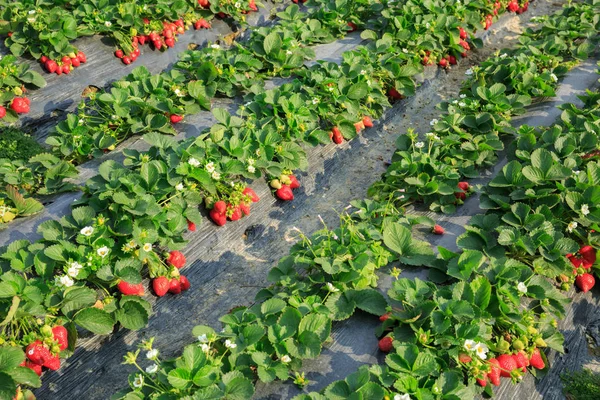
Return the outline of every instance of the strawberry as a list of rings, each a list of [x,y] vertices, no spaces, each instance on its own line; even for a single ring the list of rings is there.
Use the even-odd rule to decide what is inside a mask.
[[[193,222],[189,220],[187,220],[188,230],[192,232],[195,232],[196,230],[196,224]]]
[[[57,66],[56,72],[55,70],[56,75],[60,75],[58,76],[62,75],[62,66]]]
[[[53,73],[57,71],[58,65],[54,60],[47,60],[44,64],[45,69],[50,73]]]
[[[472,358],[468,355],[464,353],[460,353],[458,357],[458,360],[462,363],[468,363],[472,361]]]
[[[260,199],[251,187],[246,187],[243,191],[242,193],[245,195],[250,197],[251,201],[255,203],[259,201]],[[291,175],[290,178],[291,180]]]
[[[169,279],[163,276],[160,276],[152,280],[152,285],[154,293],[159,297],[163,296],[169,291],[170,285]]]
[[[144,288],[142,284],[143,283],[135,284],[131,284],[125,281],[121,280],[117,285],[118,290],[123,294],[126,295],[142,296],[144,293]]]
[[[63,56],[61,60],[64,66],[65,65],[70,65],[71,63],[71,58],[67,56]]]
[[[433,227],[432,231],[434,234],[439,235],[443,235],[445,232],[444,228],[441,226],[437,224]]]
[[[451,55],[450,54],[447,58],[449,63],[451,64],[449,65],[455,65],[457,64],[457,60],[455,56]]]
[[[185,276],[181,275],[180,278],[180,282],[181,290],[184,291],[188,290],[189,289],[191,285],[189,281]]]
[[[588,273],[583,274],[576,277],[575,282],[576,286],[585,293],[587,292],[594,287],[595,283],[595,279],[594,276]]]
[[[448,60],[444,58],[443,58],[439,61],[438,65],[443,68],[447,68],[449,66],[448,64]]]
[[[174,114],[171,114],[170,117],[170,122],[173,124],[175,124],[183,120],[183,116],[178,115]]]
[[[463,192],[456,192],[455,195],[456,198],[460,200],[463,200],[463,202],[466,198],[466,194]]]
[[[124,64],[127,65],[131,64],[132,61],[130,57],[128,56],[123,56],[121,59]]]
[[[258,11],[258,9],[255,3],[255,0],[250,0],[249,3],[249,8],[253,11]]]
[[[225,225],[227,221],[227,217],[226,217],[225,213],[221,213],[216,210],[214,207],[209,213],[209,215],[212,220],[216,225],[221,226]]]
[[[392,351],[393,347],[393,341],[392,337],[388,336],[387,336],[379,340],[378,344],[379,350],[385,353],[388,353]]]
[[[138,43],[142,45],[144,45],[146,43],[147,37],[143,35],[139,35],[141,36],[138,36]]]
[[[545,368],[545,364],[541,356],[539,348],[535,348],[529,360],[529,364],[533,367],[537,369],[543,369]]]
[[[332,136],[334,143],[339,144],[343,143],[343,136],[341,132],[338,127],[333,127],[331,132],[332,132],[331,138]]]
[[[183,267],[186,263],[186,259],[184,255],[179,251],[171,251],[167,260],[168,263],[173,266],[179,269]]]
[[[292,191],[289,185],[282,185],[282,187],[277,190],[276,189],[275,195],[281,200],[286,201],[290,201],[294,199],[294,196]]]
[[[365,127],[362,121],[362,120],[360,121],[355,123],[354,125],[357,133],[360,133]]]
[[[225,202],[223,201],[218,201],[214,204],[213,209],[217,211],[215,212],[221,213],[225,213],[227,207]]]
[[[499,386],[500,382],[500,374],[501,374],[499,361],[495,358],[491,358],[489,361],[490,368],[490,372],[487,373],[487,376],[492,384],[496,386]]]
[[[60,367],[60,357],[58,354],[52,356],[44,362],[43,366],[50,369],[54,371],[58,370]]]
[[[62,65],[62,72],[65,74],[69,74],[71,70],[71,66],[66,64]]]
[[[301,186],[299,182],[295,176],[295,175],[292,174],[288,176],[290,178],[291,182],[289,185],[291,189],[295,189],[300,187]]]
[[[171,38],[173,38],[173,31],[171,29],[167,28],[165,28],[162,33],[162,34],[166,39]]]
[[[176,278],[172,278],[169,285],[169,292],[173,294],[179,294],[181,291],[181,285],[180,281]]]
[[[458,183],[458,188],[464,191],[468,191],[470,187],[469,183],[465,181],[463,181]]]
[[[6,110],[5,107],[1,106],[0,107],[0,119],[4,118],[6,114]]]
[[[465,49],[463,50],[471,50],[470,45],[468,44],[469,43],[463,40],[460,40],[459,44]]]
[[[459,27],[459,33],[460,39],[464,39],[463,40],[467,39],[468,35],[466,31],[461,27]]]
[[[234,206],[230,204],[229,203],[228,208],[229,210],[233,210],[229,213],[231,214],[228,218],[232,221],[236,221],[242,218],[242,212],[240,206]]]
[[[56,326],[52,328],[53,337],[56,342],[58,342],[60,350],[65,350],[68,346],[68,333],[65,327],[60,325]]]
[[[350,29],[350,32],[353,32],[357,30],[357,25],[352,22],[348,22],[347,24]]]
[[[30,369],[34,371],[38,376],[41,376],[42,374],[42,365],[37,364],[32,362],[28,360],[24,360],[19,366],[25,367]]]
[[[582,258],[582,264],[583,268],[588,269],[592,267],[592,266],[596,261],[596,251],[592,246],[588,245],[581,247],[578,252],[581,256]]]
[[[530,365],[529,359],[527,358],[526,354],[522,351],[519,352],[513,355],[513,357],[517,365],[517,368],[521,369],[522,372],[526,372],[526,367]]]
[[[80,51],[78,51],[77,55],[76,55],[80,62],[81,63],[86,63],[87,59],[87,58],[84,52]]]
[[[386,321],[387,320],[388,320],[391,315],[391,312],[389,312],[379,317],[379,320],[382,322]]]
[[[30,110],[29,102],[27,100],[29,99],[17,97],[15,98],[14,98],[10,106],[11,109],[17,113],[28,113]]]
[[[512,12],[516,12],[519,8],[519,5],[517,1],[516,0],[512,0],[508,5],[507,7],[508,11]]]
[[[511,377],[511,372],[517,368],[517,363],[511,355],[507,354],[500,354],[497,358],[500,368],[500,376],[505,377]]]
[[[79,67],[80,66],[80,62],[78,58],[72,58],[71,60],[71,64],[75,67]]]
[[[481,386],[483,387],[487,386],[487,374],[483,374],[483,377],[481,378],[476,378],[477,383]]]
[[[366,128],[370,128],[373,127],[373,123],[370,117],[368,116],[364,116],[362,120],[363,124]]]
[[[247,216],[250,215],[250,207],[248,204],[241,202],[239,206],[239,207],[242,212],[242,214]]]
[[[39,365],[43,365],[47,360],[51,358],[51,354],[48,348],[44,346],[40,340],[37,340],[30,344],[26,348],[26,355],[29,360],[33,363]]]
[[[394,100],[399,100],[403,98],[403,96],[393,87],[388,90],[388,96],[392,98]]]
[[[42,55],[39,60],[41,64],[44,64],[48,59],[48,57],[44,55]]]
[[[206,8],[210,7],[210,2],[207,0],[198,0],[198,3],[201,7]]]
[[[173,38],[168,38],[166,39],[165,40],[165,44],[169,47],[171,48],[174,47],[175,43],[175,39]]]

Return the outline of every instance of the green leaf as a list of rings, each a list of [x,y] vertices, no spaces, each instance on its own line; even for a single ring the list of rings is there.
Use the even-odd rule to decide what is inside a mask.
[[[6,400],[12,399],[15,395],[17,389],[17,385],[13,379],[9,374],[0,371],[0,399],[8,399]]]
[[[7,372],[13,379],[17,384],[25,385],[30,387],[39,388],[41,385],[41,380],[39,376],[31,369],[26,367],[19,367]]]
[[[278,32],[271,32],[270,34],[265,37],[263,45],[266,54],[270,54],[277,51],[281,48],[282,44],[281,37],[280,37]]]
[[[254,394],[254,386],[251,381],[243,376],[241,372],[237,371],[231,371],[223,376],[223,382],[225,386],[225,398],[233,400],[246,400],[252,398]]]
[[[140,303],[133,301],[127,301],[121,304],[121,308],[117,310],[115,314],[117,321],[121,323],[121,325],[127,329],[134,330],[138,330],[144,328],[148,324],[149,314],[146,308]]]
[[[99,335],[105,335],[111,333],[114,327],[114,321],[112,316],[105,311],[95,308],[87,308],[80,311],[75,315],[74,320],[75,323],[85,329]]]
[[[177,368],[170,371],[167,378],[169,382],[174,388],[178,389],[183,390],[192,384],[191,374],[189,370],[182,368]]]
[[[0,347],[0,371],[10,370],[20,365],[25,359],[25,355],[22,349],[17,347]]]
[[[387,226],[384,230],[383,235],[384,243],[388,248],[397,253],[402,255],[406,253],[410,245],[412,233],[408,228],[399,223],[392,223]]]
[[[364,289],[360,290],[351,292],[350,296],[355,301],[356,307],[362,310],[375,315],[381,315],[385,314],[387,303],[384,297],[381,293],[374,289]]]

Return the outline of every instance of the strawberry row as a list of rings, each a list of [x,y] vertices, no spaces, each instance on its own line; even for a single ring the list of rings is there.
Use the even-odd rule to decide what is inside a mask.
[[[30,69],[27,64],[17,62],[16,56],[4,56],[0,61],[0,120],[8,123],[15,122],[20,114],[25,114],[29,112],[30,105],[30,101],[25,95],[28,90],[43,87],[47,84],[40,74]]]
[[[132,392],[141,399],[151,394],[213,396],[218,398],[229,396],[252,397],[252,382],[258,379],[264,382],[293,378],[295,383],[304,386],[307,382],[302,373],[289,374],[301,366],[301,359],[316,357],[329,334],[332,321],[349,318],[357,308],[376,314],[384,303],[380,294],[369,287],[376,286],[378,269],[395,260],[407,265],[426,265],[431,267],[432,277],[444,287],[418,280],[399,279],[390,292],[390,298],[404,305],[381,317],[384,322],[382,333],[400,323],[392,335],[398,340],[382,339],[381,349],[389,351],[394,344],[397,350],[387,358],[388,368],[374,367],[369,371],[362,370],[357,381],[338,382],[330,387],[323,397],[313,394],[305,398],[332,398],[350,396],[355,392],[374,399],[392,395],[402,396],[433,397],[450,394],[464,398],[473,398],[479,391],[475,378],[490,391],[487,379],[497,383],[498,376],[511,376],[517,379],[529,362],[534,368],[543,368],[545,363],[540,348],[562,349],[562,337],[558,331],[556,318],[562,316],[567,298],[529,266],[497,246],[472,248],[465,244],[486,243],[462,238],[457,242],[463,250],[461,255],[442,248],[437,261],[428,243],[413,239],[410,227],[418,223],[434,224],[426,218],[404,215],[389,202],[384,204],[367,200],[353,203],[356,212],[342,216],[340,229],[325,229],[308,238],[300,234],[301,240],[268,276],[274,285],[260,292],[255,306],[236,308],[220,319],[225,328],[219,333],[206,326],[197,326],[193,332],[200,342],[186,347],[184,355],[175,360],[161,361],[150,340],[139,346],[154,363],[143,370],[136,361],[140,351],[125,356],[125,362],[136,365],[141,370],[130,377],[130,388],[119,395]],[[491,234],[500,221],[489,216],[476,217],[467,231]],[[592,4],[566,7],[562,14],[553,16],[549,26],[565,17],[580,16],[595,12]],[[521,304],[524,297],[534,299],[534,307],[525,310]],[[558,251],[562,257],[575,250],[572,243]],[[481,361],[492,357],[492,353],[498,354],[497,363]],[[484,221],[486,226],[476,226],[477,221]],[[471,190],[467,184],[461,183],[461,188]],[[563,60],[563,65],[573,65],[569,60]]]
[[[7,306],[6,321],[10,322],[3,334],[3,340],[13,345],[28,345],[43,337],[41,330],[68,323],[70,352],[74,349],[76,334],[74,323],[97,334],[110,333],[117,322],[127,329],[138,329],[146,325],[151,309],[148,303],[139,297],[142,272],[150,274],[158,294],[164,294],[165,278],[169,280],[169,290],[176,293],[189,285],[181,277],[178,267],[166,261],[178,254],[163,255],[161,249],[177,250],[185,244],[181,234],[187,229],[193,230],[199,220],[198,203],[203,200],[210,205],[218,203],[211,193],[226,193],[231,207],[226,207],[228,217],[232,220],[241,204],[248,206],[255,198],[244,184],[231,180],[219,182],[216,174],[222,174],[206,157],[215,152],[204,137],[180,143],[154,132],[144,136],[154,146],[147,153],[127,151],[125,165],[107,161],[99,168],[100,175],[90,180],[84,188],[86,195],[75,205],[72,214],[59,221],[46,221],[39,228],[44,240],[32,244],[27,241],[18,241],[11,244],[3,255],[5,272],[0,283],[0,292]],[[219,111],[220,121],[229,128],[239,124],[236,118]],[[291,180],[289,170],[280,167],[280,181]],[[230,170],[242,169],[232,160],[222,165]],[[53,337],[45,337],[42,347],[52,347]],[[104,292],[96,293],[88,284],[103,288]],[[372,291],[362,293],[356,296],[375,296]],[[290,91],[299,86],[297,82],[285,88]],[[260,101],[271,101],[268,95],[262,95]],[[344,71],[328,66],[338,75]],[[211,135],[219,135],[219,130],[211,130]],[[114,296],[114,286],[122,295]],[[314,340],[314,335],[307,334],[308,340]]]

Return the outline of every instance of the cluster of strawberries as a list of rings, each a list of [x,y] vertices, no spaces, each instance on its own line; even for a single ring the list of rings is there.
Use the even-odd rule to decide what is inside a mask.
[[[58,370],[60,367],[60,352],[68,348],[68,332],[64,326],[58,325],[52,327],[46,325],[40,330],[44,337],[42,340],[38,339],[28,345],[25,350],[27,359],[19,366],[27,367],[32,370],[39,376],[43,373],[43,368],[47,368],[51,370]]]
[[[251,203],[257,203],[260,199],[250,187],[246,187],[242,192],[243,196],[242,200],[237,205],[224,202],[226,201],[220,200],[215,202],[209,214],[210,217],[215,224],[219,226],[222,226],[226,224],[227,220],[236,221],[240,219],[245,215],[250,215],[250,207]]]
[[[514,12],[517,14],[522,14],[522,13],[527,11],[528,9],[529,1],[524,2],[522,6],[520,6],[518,1],[516,0],[511,0],[507,6],[507,10],[510,12]]]
[[[462,27],[458,27],[460,40],[459,45],[464,49],[460,54],[463,58],[467,57],[467,52],[471,50],[469,43],[465,40],[468,38],[468,34]],[[441,58],[437,65],[443,68],[448,68],[452,65],[457,65],[457,59],[455,55],[450,54]],[[426,51],[422,61],[423,65],[431,65],[432,61],[429,57],[431,52]]]
[[[585,293],[590,290],[595,286],[595,277],[589,272],[596,261],[596,251],[591,245],[585,245],[580,248],[576,254],[567,254],[566,256],[573,266],[573,275],[576,276],[575,283],[577,287]]]
[[[30,100],[26,97],[15,97],[12,101],[9,106],[15,113],[20,114],[28,113],[30,110]],[[6,116],[6,108],[0,105],[0,120]],[[21,92],[22,94],[22,90],[20,88]]]
[[[163,29],[160,33],[155,31],[151,32],[147,35],[142,35],[134,36],[131,43],[133,51],[127,54],[121,49],[117,49],[115,52],[115,56],[120,59],[125,65],[129,65],[139,57],[141,53],[139,46],[148,43],[153,45],[154,49],[160,50],[175,47],[176,35],[185,33],[185,24],[182,18],[173,22],[167,21],[163,21]],[[144,18],[144,24],[150,24],[150,19]]]
[[[359,133],[364,129],[373,127],[373,123],[371,118],[368,116],[364,116],[362,119],[354,124],[355,126],[356,132]],[[331,134],[331,138],[334,140],[335,136],[332,130]]]
[[[63,56],[60,60],[56,61],[51,59],[46,56],[42,56],[39,60],[45,70],[49,73],[56,73],[56,75],[68,74],[75,68],[79,66],[87,61],[86,55],[82,51],[78,51],[77,54],[73,53]]]
[[[526,371],[529,366],[538,369],[544,369],[545,365],[539,349],[535,347],[530,356],[522,350],[513,354],[502,354],[494,358],[489,359],[487,365],[487,372],[480,372],[476,373],[477,377],[476,379],[478,384],[483,387],[487,386],[488,381],[495,386],[500,386],[500,377],[510,378],[517,377],[522,373]],[[459,355],[459,361],[466,364],[470,363],[473,359],[468,355],[463,353]]]
[[[202,8],[209,9],[211,4],[209,0],[198,0],[198,3]],[[249,0],[248,5],[249,7],[251,12],[255,12],[258,11],[258,7],[256,5],[255,0]],[[228,15],[222,12],[220,12],[216,15],[220,18],[224,18],[228,17]],[[245,11],[242,11],[243,14],[247,14],[249,12]],[[306,1],[307,0],[302,0],[302,2]]]
[[[283,174],[277,179],[271,180],[270,185],[275,190],[275,194],[278,199],[285,201],[292,201],[294,198],[293,190],[298,188],[301,186],[295,175],[291,174]]]
[[[470,186],[468,182],[464,181],[460,182],[457,184],[459,191],[455,192],[455,196],[457,200],[462,201],[464,201],[469,193],[473,191],[472,187]]]

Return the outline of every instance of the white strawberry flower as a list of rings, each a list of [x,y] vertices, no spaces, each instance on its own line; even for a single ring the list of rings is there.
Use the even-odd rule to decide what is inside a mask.
[[[469,76],[473,74],[473,70],[470,68],[465,71],[465,75],[468,75]]]
[[[475,349],[476,343],[474,340],[468,339],[466,340],[465,341],[463,347],[468,351],[472,351]]]
[[[315,105],[319,104],[320,101],[319,98],[313,98],[312,100],[312,104]]]
[[[416,144],[415,142],[415,147],[419,149],[423,148],[424,146],[424,142],[417,142]]]
[[[430,125],[433,126],[439,122],[437,119],[433,119],[430,121]]]
[[[196,159],[192,157],[188,160],[188,164],[192,166],[193,167],[198,167],[200,164],[200,162]]]
[[[213,173],[215,170],[215,166],[214,162],[209,162],[205,167],[206,171],[210,173]]]
[[[360,74],[362,75],[366,75],[367,73],[367,71],[365,70],[361,70]]]
[[[109,21],[106,21],[105,24],[106,27],[111,27],[112,25],[113,24]]]
[[[459,102],[459,107],[465,107],[466,105],[466,103],[464,102]]]
[[[183,94],[179,88],[178,88],[174,90],[175,95],[179,97],[183,96]]]
[[[507,57],[508,56],[507,53],[504,53],[500,55],[500,59],[501,57],[502,59]]]
[[[252,158],[248,158],[247,162],[249,165],[253,165],[255,164],[255,160]]]
[[[409,394],[405,394],[399,395],[401,394],[397,394],[394,396],[394,400],[411,400],[410,396]]]
[[[80,125],[83,125],[85,121],[83,120],[85,119],[79,119],[78,122]]]
[[[428,30],[431,26],[430,23],[426,23],[426,27]]]
[[[586,216],[590,213],[589,208],[590,207],[586,204],[583,204],[581,208],[581,213],[585,216]]]
[[[453,99],[452,104],[458,104],[458,100],[454,100]]]
[[[291,55],[294,53],[290,50],[287,50],[286,53],[286,55]]]
[[[328,89],[330,92],[334,91],[333,85],[332,87],[331,85]]]
[[[58,286],[69,287],[73,286],[74,284],[74,280],[70,277],[66,275],[61,275],[63,276],[58,276],[55,278],[55,282]]]
[[[212,44],[211,47],[213,49],[220,49],[220,45],[216,44]]]
[[[208,339],[206,334],[203,334],[197,337],[197,338],[200,343],[208,343]]]
[[[527,287],[525,283],[523,282],[519,282],[517,286],[517,289],[520,293],[525,294],[527,293]]]
[[[289,355],[285,355],[281,357],[281,361],[284,363],[288,363],[292,361],[290,356]]]
[[[177,190],[178,191],[182,191],[184,188],[183,182],[182,184],[181,182],[179,183],[175,186],[176,191]]]
[[[487,358],[487,354],[489,350],[488,346],[486,344],[482,343],[477,343],[475,347],[476,354],[480,359],[484,360]]]
[[[36,19],[35,17],[29,17],[28,16],[27,21],[32,24],[33,23],[37,20]]]
[[[90,226],[86,226],[80,230],[80,233],[85,236],[88,237],[92,235],[94,231],[94,228]]]
[[[241,8],[241,3],[240,2],[236,2],[235,5],[236,8]]]
[[[201,344],[201,349],[204,353],[208,353],[210,351],[210,347],[209,345],[204,343],[205,344]]]
[[[581,171],[579,170],[574,170],[573,173],[577,175],[579,175]]]
[[[327,286],[328,291],[332,293],[338,292],[341,290],[337,288],[330,282],[327,282],[326,286]]]
[[[462,99],[466,98],[468,96],[465,94],[460,94],[459,98],[460,97]]]
[[[247,167],[247,171],[250,173],[254,173],[256,169],[254,166],[250,165]]]
[[[152,364],[146,368],[146,373],[151,374],[153,374],[157,372],[158,370],[158,365],[156,364]]]
[[[571,233],[578,227],[578,223],[575,221],[573,221],[569,223],[567,227],[567,231],[568,230],[570,234]]]
[[[83,269],[83,266],[77,262],[73,262],[70,266],[67,271],[67,275],[74,278],[78,275],[80,270]]]
[[[29,13],[27,14],[32,15],[36,13],[36,10],[31,10],[27,12]]]
[[[234,349],[238,346],[230,340],[228,338],[225,342],[225,347],[230,349]]]
[[[152,243],[145,243],[143,246],[143,250],[146,252],[148,252],[152,251],[153,246]]]
[[[554,82],[557,82],[558,81],[558,77],[553,73],[551,73],[550,78],[551,76],[551,80]]]
[[[158,350],[156,349],[150,349],[146,354],[146,358],[152,360],[157,358],[158,356]]]
[[[212,174],[212,178],[215,180],[219,180],[221,176],[221,174],[219,172],[215,171]]]
[[[104,258],[107,254],[108,256],[109,251],[110,251],[108,247],[104,246],[97,250],[97,254],[101,257]]]
[[[134,379],[133,382],[133,386],[137,388],[141,388],[144,384],[144,379],[142,375],[141,374],[137,374]]]
[[[408,49],[404,48],[402,50],[403,53],[407,54],[409,52]]]

